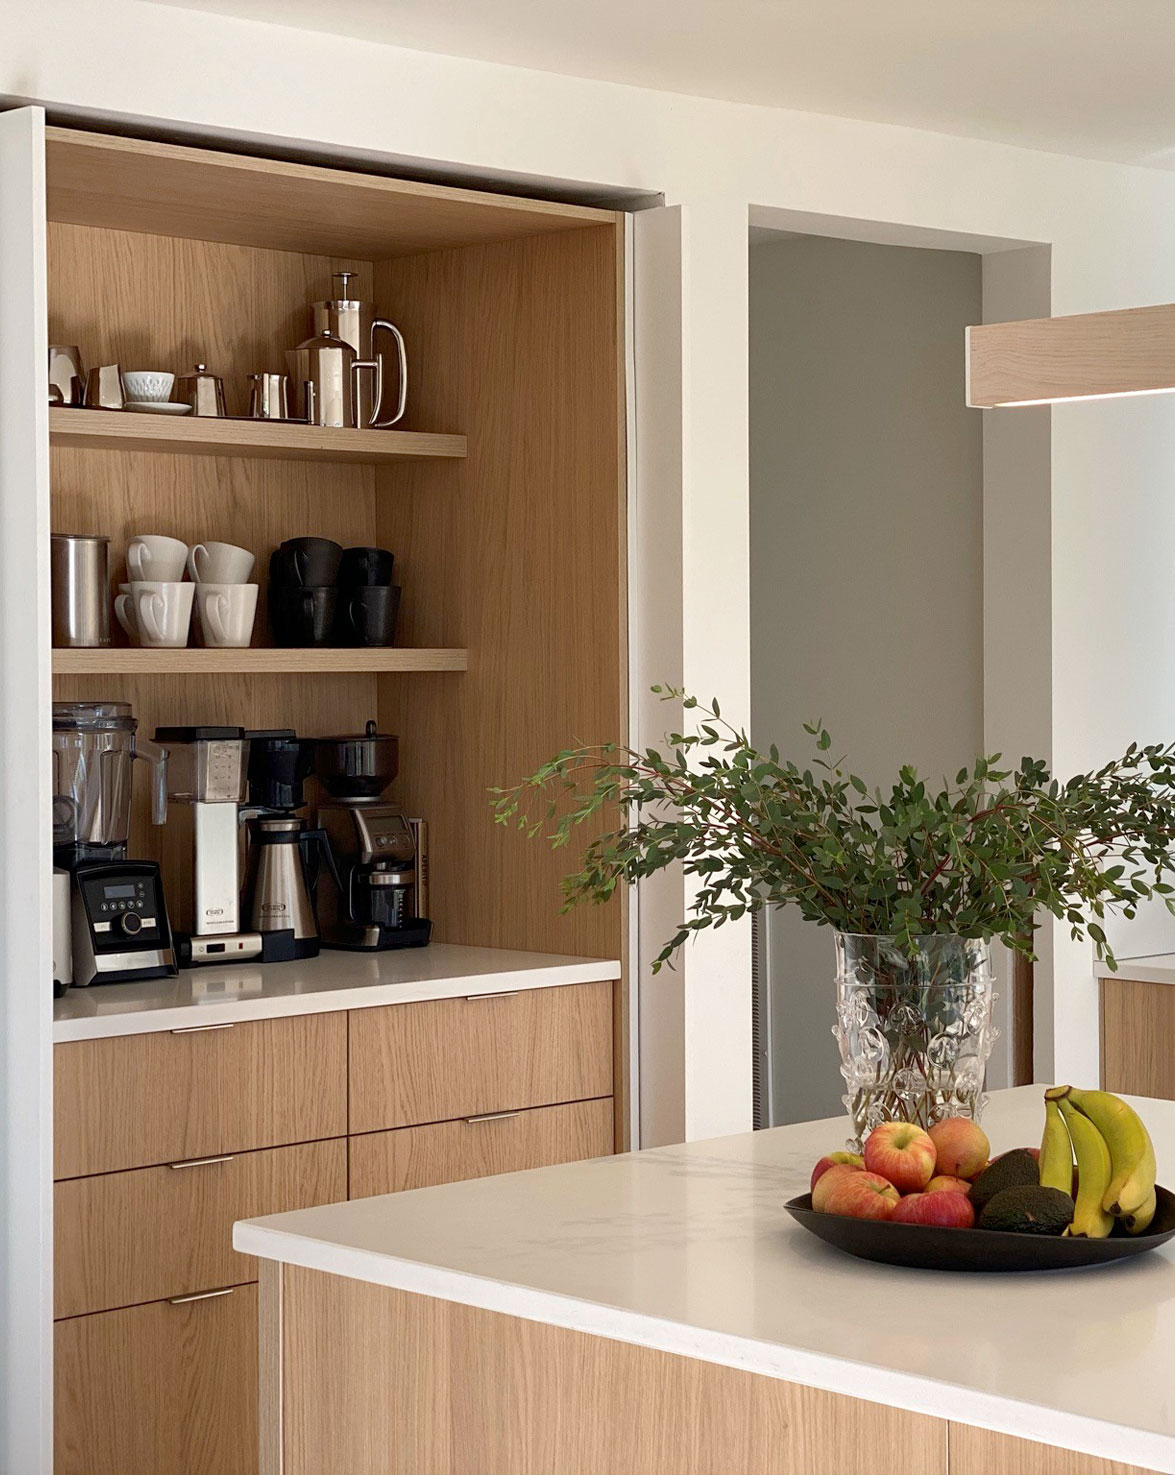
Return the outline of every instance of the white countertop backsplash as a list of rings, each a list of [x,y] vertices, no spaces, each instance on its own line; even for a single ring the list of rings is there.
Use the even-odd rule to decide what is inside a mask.
[[[184,969],[175,978],[73,988],[54,1003],[54,1043],[384,1005],[617,979],[621,975],[618,961],[436,943],[426,947],[378,952],[323,951],[316,959],[277,964],[240,963]]]
[[[782,1203],[806,1189],[815,1158],[844,1144],[846,1122],[835,1119],[300,1211],[236,1225],[233,1244],[250,1254],[694,1357],[1166,1472],[1175,1472],[1175,1250],[1170,1246],[1109,1267],[1072,1272],[989,1275],[919,1271],[860,1262],[818,1241],[789,1219]],[[1043,1119],[1042,1086],[994,1093],[984,1119],[995,1152],[1039,1141]],[[1175,1101],[1140,1104],[1156,1140],[1162,1181],[1175,1176]]]

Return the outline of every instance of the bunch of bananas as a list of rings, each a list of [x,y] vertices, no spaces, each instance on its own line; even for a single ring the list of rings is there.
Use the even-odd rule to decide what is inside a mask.
[[[1152,1141],[1142,1119],[1124,1100],[1108,1092],[1059,1086],[1045,1092],[1046,1116],[1039,1163],[1041,1185],[1072,1192],[1074,1154],[1078,1173],[1074,1217],[1065,1234],[1076,1237],[1105,1238],[1119,1221],[1131,1235],[1147,1230],[1156,1212],[1156,1161]]]

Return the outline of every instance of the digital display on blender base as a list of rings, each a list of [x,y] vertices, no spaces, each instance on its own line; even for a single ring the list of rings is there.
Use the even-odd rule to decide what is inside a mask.
[[[103,891],[104,899],[132,898],[136,893],[135,883],[106,886]]]

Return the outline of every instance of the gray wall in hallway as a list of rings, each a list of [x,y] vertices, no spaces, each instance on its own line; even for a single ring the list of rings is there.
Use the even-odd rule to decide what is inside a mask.
[[[800,760],[812,752],[802,721],[822,718],[852,768],[870,782],[887,780],[901,762],[913,762],[927,778],[951,775],[983,747],[983,463],[981,414],[964,406],[964,326],[983,320],[980,256],[806,236],[750,247],[750,368],[752,736]],[[841,1113],[841,1083],[833,1038],[833,954],[831,930],[804,923],[790,910],[767,918],[773,1015],[773,1119],[779,1123]]]

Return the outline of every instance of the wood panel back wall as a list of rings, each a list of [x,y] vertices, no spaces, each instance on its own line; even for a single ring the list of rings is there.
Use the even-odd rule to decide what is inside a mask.
[[[378,470],[377,523],[382,541],[395,550],[404,581],[404,643],[455,643],[469,646],[469,671],[463,676],[379,677],[381,725],[401,735],[399,797],[431,825],[433,915],[439,937],[450,942],[618,957],[623,950],[620,904],[559,915],[559,881],[574,856],[492,823],[489,788],[515,781],[572,742],[604,742],[625,736],[623,396],[620,270],[623,234],[618,223],[375,264],[375,301],[403,329],[416,364],[405,428],[461,429],[470,436],[467,460]]]

